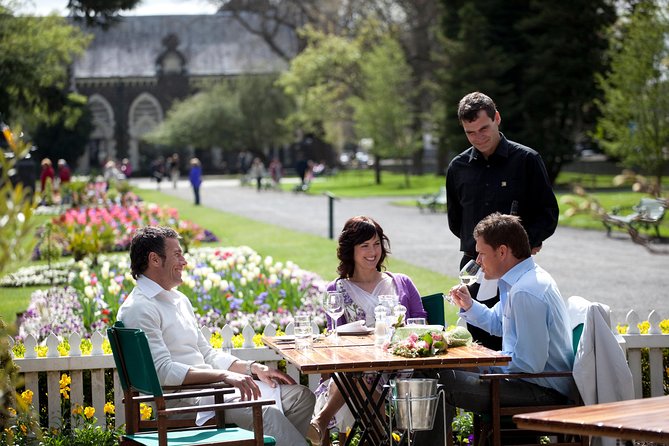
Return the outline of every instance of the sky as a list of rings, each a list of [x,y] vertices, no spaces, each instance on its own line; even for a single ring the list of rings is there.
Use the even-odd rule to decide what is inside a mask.
[[[134,10],[128,11],[124,11],[122,15],[177,15],[200,14],[211,14],[215,13],[217,8],[210,2],[206,0],[142,0]],[[24,5],[17,11],[23,14],[38,15],[47,15],[54,11],[61,15],[67,15],[67,0],[23,0]]]

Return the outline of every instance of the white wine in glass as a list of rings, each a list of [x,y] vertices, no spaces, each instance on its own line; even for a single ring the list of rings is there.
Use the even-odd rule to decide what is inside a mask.
[[[460,270],[459,277],[461,284],[468,286],[473,284],[477,282],[480,269],[480,265],[477,264],[475,260],[471,260]]]

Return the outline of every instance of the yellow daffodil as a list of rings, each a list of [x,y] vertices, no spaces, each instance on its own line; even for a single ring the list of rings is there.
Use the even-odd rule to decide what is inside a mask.
[[[79,415],[83,413],[83,408],[81,405],[77,404],[76,403],[72,409],[72,414],[75,415]]]
[[[28,389],[21,393],[21,397],[26,404],[27,405],[33,404],[32,403],[34,392],[29,389]]]
[[[115,407],[113,403],[111,402],[106,402],[104,408],[104,413],[110,415],[116,414],[115,413]]]
[[[90,419],[94,416],[95,412],[95,408],[90,406],[87,406],[84,410],[83,412],[85,417],[88,419]]]
[[[140,411],[141,419],[143,420],[147,420],[151,419],[152,413],[152,408],[144,403],[140,403]]]

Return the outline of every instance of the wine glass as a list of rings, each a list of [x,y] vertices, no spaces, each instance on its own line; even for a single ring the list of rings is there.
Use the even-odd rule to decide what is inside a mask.
[[[322,302],[324,311],[330,316],[333,326],[333,338],[335,342],[338,340],[337,329],[337,319],[343,315],[344,311],[343,294],[339,292],[328,291],[323,294],[323,302]]]
[[[459,275],[460,283],[466,286],[476,283],[478,279],[478,275],[480,271],[480,265],[474,260],[469,260],[465,265],[460,271]],[[444,299],[450,303],[451,305],[455,305],[453,298],[450,294],[444,294]]]
[[[480,265],[478,265],[475,260],[471,260],[460,270],[459,277],[461,284],[468,286],[473,284],[477,282],[480,269]]]

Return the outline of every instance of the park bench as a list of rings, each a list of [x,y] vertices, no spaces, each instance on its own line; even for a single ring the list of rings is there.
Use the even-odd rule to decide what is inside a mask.
[[[446,209],[446,187],[442,186],[438,192],[433,194],[428,194],[424,195],[417,200],[417,205],[421,212],[425,209],[429,209],[431,212],[436,212],[440,208]]]
[[[610,235],[612,228],[615,226],[628,230],[633,230],[638,231],[640,227],[647,229],[654,227],[658,238],[660,237],[659,227],[660,223],[664,217],[666,209],[664,202],[654,198],[642,198],[639,203],[632,208],[634,212],[626,215],[617,215],[621,208],[614,209],[611,213],[604,214],[602,221],[607,230],[607,235]]]

